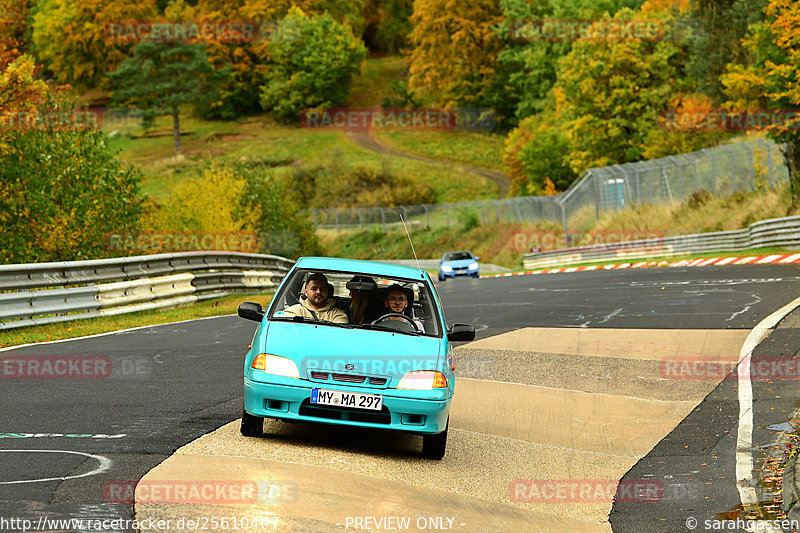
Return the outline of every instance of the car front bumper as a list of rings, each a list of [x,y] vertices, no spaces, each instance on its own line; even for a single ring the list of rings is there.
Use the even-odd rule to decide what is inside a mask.
[[[367,389],[325,385],[299,380],[297,385],[266,383],[244,377],[244,410],[252,415],[260,417],[324,423],[395,430],[424,434],[435,434],[445,430],[448,418],[451,398],[440,400],[422,399],[397,396],[397,389]],[[330,406],[319,406],[310,404],[311,388],[383,395],[383,407],[381,411],[377,411]]]
[[[439,273],[441,278],[469,277],[475,277],[479,276],[479,269],[469,270],[470,269],[460,270],[454,270],[450,272],[444,272],[440,271]]]

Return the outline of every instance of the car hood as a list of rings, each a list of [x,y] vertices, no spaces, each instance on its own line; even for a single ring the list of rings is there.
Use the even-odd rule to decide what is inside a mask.
[[[476,262],[474,259],[466,259],[464,260],[443,261],[442,265],[450,266],[453,268],[465,268],[469,265]]]
[[[398,379],[407,372],[414,370],[437,369],[440,363],[442,338],[407,335],[383,331],[353,329],[305,323],[270,321],[263,352],[292,359],[298,366],[301,376],[306,377],[311,370],[331,371],[378,376],[384,376]]]

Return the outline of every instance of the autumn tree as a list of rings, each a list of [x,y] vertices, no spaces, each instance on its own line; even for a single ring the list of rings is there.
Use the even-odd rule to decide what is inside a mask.
[[[216,71],[210,64],[202,46],[195,43],[170,43],[140,42],[134,49],[134,55],[124,61],[116,71],[110,75],[114,89],[113,100],[118,105],[135,107],[142,110],[146,123],[157,116],[168,115],[172,117],[175,152],[180,152],[180,115],[182,107],[188,105],[200,112],[217,98],[220,85],[229,78],[229,70]]]
[[[18,57],[27,51],[26,35],[27,29],[27,18],[30,12],[31,0],[6,0],[6,6],[0,9],[0,70],[4,70]]]
[[[515,129],[510,132],[505,144],[503,162],[511,182],[510,195],[543,195],[549,186],[561,191],[566,190],[578,176],[569,166],[569,140],[561,127],[555,111],[550,110],[523,119]]]
[[[729,97],[731,109],[756,111],[760,108],[788,112],[783,120],[777,119],[765,128],[767,135],[786,146],[784,153],[789,171],[790,190],[792,197],[792,208],[800,207],[800,133],[796,111],[800,104],[800,15],[800,4],[791,0],[770,0],[765,8],[766,20],[752,25],[743,43],[748,54],[745,64],[731,64],[721,80]]]
[[[262,89],[261,106],[283,120],[295,120],[302,109],[314,107],[333,107],[344,105],[353,75],[359,71],[366,56],[366,50],[362,42],[353,35],[349,27],[339,24],[328,14],[307,16],[300,8],[292,8],[287,16],[279,23],[271,48],[271,58],[265,84]]]
[[[497,0],[478,0],[467,2],[456,0],[416,0],[411,20],[413,27],[410,37],[412,49],[407,58],[410,73],[409,84],[411,89],[428,95],[440,105],[449,108],[461,106],[482,106],[494,81],[496,63],[502,44],[492,29],[500,22],[502,15]]]
[[[40,0],[33,18],[32,39],[36,57],[58,82],[70,84],[80,90],[104,87],[106,74],[113,71],[126,57],[132,45],[118,42],[108,36],[108,25],[125,21],[137,20],[141,21],[152,20],[156,14],[156,0],[117,0],[110,2],[103,0]]]
[[[659,115],[667,109],[676,94],[690,92],[694,82],[686,76],[685,67],[688,55],[688,43],[670,39],[617,38],[613,39],[581,39],[574,43],[571,51],[560,61],[555,88],[563,95],[562,120],[570,145],[570,165],[576,173],[589,168],[641,160],[645,140],[651,130],[659,127]],[[638,13],[624,8],[611,19],[601,19],[595,24],[607,24],[612,21],[625,22],[640,17],[650,20],[661,20],[666,28],[670,23],[670,13],[649,9],[646,3]]]

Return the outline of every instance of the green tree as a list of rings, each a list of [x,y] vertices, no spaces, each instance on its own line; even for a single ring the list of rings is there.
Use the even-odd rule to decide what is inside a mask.
[[[749,26],[764,19],[763,11],[767,0],[693,0],[685,30],[691,42],[691,58],[687,70],[699,83],[699,89],[718,102],[724,100],[724,88],[720,80],[721,75],[725,73],[728,64],[740,64],[747,61],[747,53],[741,42],[741,37],[746,33]]]
[[[408,40],[412,27],[410,20],[413,10],[413,0],[370,0],[365,9],[366,27],[364,34],[364,40],[370,51],[395,53],[408,46]]]
[[[508,72],[505,87],[501,87],[503,99],[511,100],[514,115],[519,120],[544,110],[551,101],[550,91],[555,84],[558,61],[570,51],[574,41],[568,37],[551,39],[536,36],[534,32],[526,31],[526,24],[536,21],[587,21],[614,14],[624,7],[634,8],[641,4],[641,0],[551,0],[533,3],[529,0],[501,0],[502,20],[495,29],[498,36],[505,44],[498,56],[498,72],[503,69]]]
[[[172,115],[175,152],[180,152],[180,114],[182,106],[189,105],[201,112],[218,97],[219,87],[228,79],[230,72],[228,68],[217,72],[210,64],[202,46],[194,43],[168,43],[140,42],[134,49],[133,57],[126,59],[110,77],[114,88],[113,101],[120,105],[131,105],[142,110],[145,121],[151,121],[155,116]]]
[[[790,0],[770,0],[765,8],[766,20],[752,25],[743,43],[748,55],[746,64],[731,64],[721,79],[729,99],[730,106],[735,110],[755,110],[759,108],[788,111],[790,115],[785,121],[777,120],[765,128],[768,135],[780,143],[786,143],[785,156],[788,167],[793,210],[800,206],[800,133],[797,116],[791,117],[800,105],[800,21],[800,4]]]
[[[330,14],[308,16],[298,8],[292,8],[287,16],[279,23],[271,47],[271,58],[265,84],[261,93],[261,104],[264,109],[271,111],[279,118],[285,120],[295,119],[302,109],[316,107],[333,107],[343,105],[348,95],[352,77],[360,68],[366,56],[366,50],[362,42],[353,35],[349,27],[337,23]]]
[[[253,229],[259,232],[262,251],[278,255],[293,257],[304,255],[318,255],[322,250],[310,216],[301,210],[294,191],[295,186],[288,176],[282,177],[276,176],[273,170],[251,162],[242,162],[234,165],[236,175],[246,182],[239,203],[240,212],[238,217],[249,221],[246,229]]]

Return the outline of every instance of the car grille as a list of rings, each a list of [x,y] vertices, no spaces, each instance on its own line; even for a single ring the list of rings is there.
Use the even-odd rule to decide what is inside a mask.
[[[310,375],[313,380],[324,381],[331,381],[344,383],[361,384],[370,386],[381,387],[385,386],[388,382],[388,378],[362,375],[324,372],[318,371],[310,371]]]
[[[353,375],[347,374],[341,374],[333,373],[332,378],[336,381],[346,382],[353,383],[362,383],[366,381],[366,376]]]
[[[322,406],[311,404],[309,399],[305,399],[301,404],[298,411],[299,415],[325,419],[340,420],[368,423],[381,424],[391,424],[391,416],[388,410],[385,406],[379,411],[367,411],[344,407]]]

